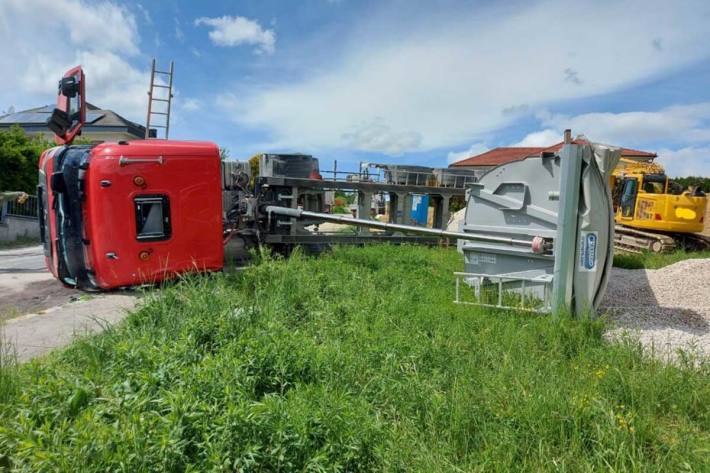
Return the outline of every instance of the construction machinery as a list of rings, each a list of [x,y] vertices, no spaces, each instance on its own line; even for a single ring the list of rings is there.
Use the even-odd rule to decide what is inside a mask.
[[[677,248],[700,249],[710,248],[710,240],[698,233],[703,231],[707,197],[700,189],[685,189],[679,184],[668,178],[663,167],[654,162],[639,162],[622,157],[610,180],[613,198],[614,213],[616,225],[614,244],[620,250],[634,252],[646,251],[660,252],[669,251]]]
[[[568,309],[578,313],[595,310],[604,292],[611,263],[613,224],[607,170],[614,167],[620,151],[573,143],[568,131],[563,149],[495,168],[475,183],[466,181],[467,217],[461,232],[401,224],[396,215],[408,215],[406,198],[418,193],[437,196],[442,212],[437,220],[445,226],[449,198],[465,193],[463,188],[455,187],[460,177],[420,169],[386,168],[389,181],[383,183],[363,174],[341,180],[322,178],[317,159],[307,155],[264,154],[260,158],[260,176],[251,178],[249,162],[222,162],[218,146],[212,143],[154,139],[93,145],[71,145],[85,121],[84,74],[78,66],[60,81],[56,109],[49,121],[59,146],[45,151],[40,158],[38,194],[41,235],[47,267],[65,285],[87,290],[102,290],[159,282],[187,272],[221,271],[232,251],[265,244],[279,251],[298,245],[306,247],[332,243],[398,242],[436,242],[443,238],[457,240],[464,255],[464,272],[456,273],[456,302],[561,312]],[[322,213],[324,191],[339,189],[358,193],[359,219]],[[389,223],[370,220],[370,201],[374,193],[390,192],[396,222]],[[354,234],[326,234],[317,228],[324,221],[359,227]],[[480,293],[492,288],[498,290],[498,301],[489,305]],[[517,295],[519,303],[510,304],[503,293]],[[475,295],[474,301],[461,299],[462,292]]]

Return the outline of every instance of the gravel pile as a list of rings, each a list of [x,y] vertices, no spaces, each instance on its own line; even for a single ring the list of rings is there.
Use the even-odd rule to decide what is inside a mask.
[[[608,340],[616,340],[628,336],[636,338],[655,355],[666,360],[676,359],[679,349],[705,356],[710,356],[710,259],[691,259],[679,262],[657,270],[628,270],[613,267],[606,294],[599,313],[607,313],[614,327],[607,333]],[[465,216],[465,208],[452,215],[447,227],[451,231],[461,231]]]
[[[678,356],[678,349],[705,356],[710,356],[710,259],[690,259],[673,264],[657,270],[628,270],[613,267],[606,294],[600,312],[608,314],[614,326],[607,334],[609,339],[615,340],[628,335],[638,338],[640,342],[657,356],[671,360]]]

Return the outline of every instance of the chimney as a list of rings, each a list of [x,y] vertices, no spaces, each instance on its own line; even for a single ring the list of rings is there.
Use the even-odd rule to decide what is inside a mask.
[[[571,129],[565,129],[564,132],[564,144],[570,144],[572,141]]]

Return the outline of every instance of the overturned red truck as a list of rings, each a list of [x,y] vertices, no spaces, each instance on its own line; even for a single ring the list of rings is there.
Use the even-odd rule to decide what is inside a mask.
[[[257,244],[284,245],[317,245],[326,242],[361,243],[369,240],[434,242],[440,237],[479,239],[483,237],[441,230],[342,217],[313,211],[322,209],[322,195],[325,188],[333,188],[337,183],[324,184],[317,170],[317,159],[303,155],[293,155],[289,163],[300,161],[315,162],[315,166],[301,179],[251,179],[248,163],[232,163],[226,172],[215,143],[155,139],[73,146],[74,138],[79,135],[86,116],[85,77],[80,66],[67,72],[59,83],[56,107],[48,124],[56,136],[57,147],[46,150],[40,158],[38,191],[41,235],[47,267],[64,285],[89,290],[102,290],[158,282],[188,271],[215,271],[223,269],[226,243],[237,243],[244,247]],[[295,220],[315,224],[327,220],[383,229],[384,233],[328,236],[310,232],[293,232]],[[309,190],[293,197],[294,184],[306,184]],[[406,236],[401,232],[413,232],[424,236]],[[366,184],[348,183],[351,187]]]
[[[45,151],[40,158],[38,191],[41,236],[48,268],[63,284],[89,289],[105,289],[161,280],[170,275],[193,269],[218,271],[223,264],[220,158],[218,147],[213,143],[151,140],[83,145],[70,145],[85,121],[84,75],[80,67],[66,72],[60,83],[56,109],[50,119],[50,127],[55,133],[58,146]]]

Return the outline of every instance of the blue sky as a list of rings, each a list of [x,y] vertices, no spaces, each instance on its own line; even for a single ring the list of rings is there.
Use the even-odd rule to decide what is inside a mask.
[[[601,142],[658,152],[671,175],[710,174],[710,2],[616,1],[401,1],[307,0],[294,1],[6,0],[0,1],[0,40],[12,46],[0,58],[0,67],[18,86],[0,90],[0,109],[25,108],[52,102],[60,72],[80,62],[86,69],[89,101],[144,123],[150,59],[155,56],[163,66],[175,60],[175,96],[171,138],[212,140],[229,149],[233,158],[240,159],[261,151],[302,151],[318,155],[322,167],[330,167],[333,159],[353,168],[359,160],[444,166],[454,160],[498,146],[552,144],[560,140],[564,127]]]

